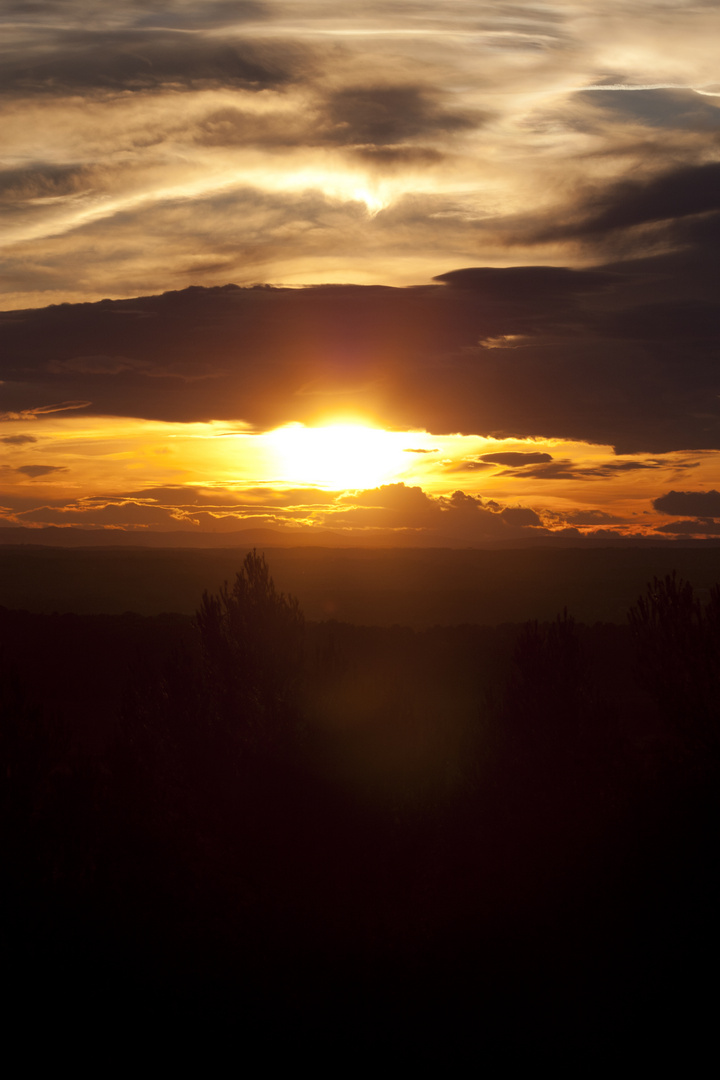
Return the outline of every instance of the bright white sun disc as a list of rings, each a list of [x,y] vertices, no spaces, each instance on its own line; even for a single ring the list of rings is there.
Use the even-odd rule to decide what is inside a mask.
[[[407,467],[407,456],[404,451],[407,434],[390,432],[357,424],[337,424],[311,428],[295,422],[275,430],[271,435],[279,477],[284,482],[313,485],[335,489],[374,487],[391,480]]]

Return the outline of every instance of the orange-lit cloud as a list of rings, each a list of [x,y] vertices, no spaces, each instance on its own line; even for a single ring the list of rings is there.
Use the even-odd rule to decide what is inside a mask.
[[[720,240],[720,87],[716,72],[720,17],[714,3],[673,7],[659,0],[594,0],[527,5],[416,2],[338,6],[271,0],[169,0],[150,9],[131,0],[103,6],[88,0],[3,5],[0,96],[5,156],[0,168],[0,475],[6,524],[229,531],[241,526],[406,531],[469,543],[520,539],[559,529],[712,536],[720,431],[718,244]],[[371,430],[364,448],[328,443],[331,424]],[[282,457],[277,429],[305,433]]]

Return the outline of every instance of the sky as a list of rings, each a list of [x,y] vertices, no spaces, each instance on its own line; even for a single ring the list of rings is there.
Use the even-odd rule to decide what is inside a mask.
[[[687,538],[720,536],[720,390],[718,334],[720,219],[720,82],[716,73],[720,12],[716,0],[583,0],[555,3],[488,3],[469,0],[336,3],[298,0],[0,1],[0,528],[60,526],[94,531],[220,533],[271,527],[290,537],[332,535],[392,543],[512,544],[537,539]]]

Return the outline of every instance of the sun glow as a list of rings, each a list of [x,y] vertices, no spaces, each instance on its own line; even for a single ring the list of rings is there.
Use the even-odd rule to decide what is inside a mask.
[[[332,489],[371,488],[398,478],[408,467],[406,448],[408,437],[407,433],[386,431],[358,424],[341,423],[311,428],[298,423],[293,423],[273,431],[269,437],[276,459],[279,480],[289,483],[306,484]]]

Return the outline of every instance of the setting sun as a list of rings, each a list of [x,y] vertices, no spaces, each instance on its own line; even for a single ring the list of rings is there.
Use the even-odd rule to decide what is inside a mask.
[[[275,453],[279,479],[286,482],[340,489],[377,486],[397,477],[408,465],[405,449],[407,433],[390,432],[362,425],[342,423],[313,428],[294,422],[270,433],[269,440]]]

